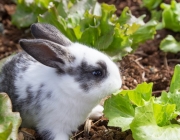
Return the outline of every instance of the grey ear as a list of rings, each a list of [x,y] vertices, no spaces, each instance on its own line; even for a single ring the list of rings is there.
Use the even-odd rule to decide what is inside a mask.
[[[59,44],[64,46],[68,46],[72,44],[72,42],[66,37],[55,27],[49,24],[37,23],[33,24],[31,26],[31,32],[34,37],[38,39],[45,39]]]
[[[50,67],[57,68],[61,69],[61,68],[66,62],[70,62],[74,60],[74,57],[71,55],[69,53],[67,49],[67,48],[53,42],[47,40],[41,39],[31,39],[29,40],[25,39],[21,39],[20,42],[21,47],[30,55],[38,61],[43,64]]]

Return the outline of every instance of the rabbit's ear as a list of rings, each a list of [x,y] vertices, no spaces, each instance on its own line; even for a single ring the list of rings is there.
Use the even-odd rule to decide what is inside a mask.
[[[60,68],[60,70],[63,65],[68,62],[72,62],[74,59],[74,58],[68,51],[66,47],[60,45],[47,40],[39,39],[31,39],[29,40],[25,39],[21,39],[20,42],[21,47],[30,55],[38,61],[43,64],[47,66],[55,68]]]
[[[59,44],[64,46],[68,46],[72,44],[72,42],[66,37],[55,27],[49,24],[37,23],[33,24],[31,26],[31,32],[34,37],[38,39],[45,39]]]

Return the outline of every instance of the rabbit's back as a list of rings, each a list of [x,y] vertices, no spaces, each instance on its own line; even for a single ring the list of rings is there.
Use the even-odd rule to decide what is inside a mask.
[[[13,105],[13,111],[17,111],[16,105],[14,101],[18,98],[19,95],[16,94],[16,89],[17,89],[15,85],[15,81],[17,76],[22,75],[25,70],[27,70],[30,64],[35,62],[37,61],[23,51],[13,56],[11,56],[8,60],[3,66],[1,70],[0,77],[0,92],[7,92],[10,97],[12,101]]]

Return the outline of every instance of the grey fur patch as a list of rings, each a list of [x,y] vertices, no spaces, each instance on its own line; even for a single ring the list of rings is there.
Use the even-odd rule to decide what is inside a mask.
[[[87,91],[94,86],[98,86],[98,85],[105,80],[108,75],[106,63],[102,60],[97,62],[97,66],[91,65],[89,65],[84,59],[81,64],[77,67],[76,68],[72,67],[68,68],[67,71],[68,74],[74,76],[76,81],[79,83],[80,83],[80,87],[85,91]],[[98,70],[102,71],[102,76],[95,76],[91,73],[96,70]]]
[[[33,97],[33,95],[32,86],[30,85],[28,85],[26,89],[27,96],[26,100],[28,105],[29,104],[33,102],[34,95]]]
[[[47,99],[51,98],[52,94],[51,90],[50,92],[47,93],[46,97]]]
[[[39,87],[39,88],[34,99],[35,105],[37,111],[36,112],[37,115],[38,113],[41,109],[41,99],[43,95],[43,87],[46,86],[42,83]]]
[[[50,40],[50,41],[55,42],[64,46],[68,46],[72,44],[71,41],[60,32],[59,31],[58,29],[53,26],[49,24],[36,23],[32,25],[31,28],[31,32],[35,38],[38,38]]]
[[[14,84],[16,78],[19,74],[20,73],[26,69],[27,69],[28,65],[29,62],[34,61],[32,58],[28,57],[28,56],[25,52],[21,52],[11,58],[12,59],[7,62],[7,64],[6,62],[2,68],[0,75],[0,92],[4,92],[8,93],[9,96],[12,102],[13,107],[13,111],[18,111],[19,105],[18,101],[17,101],[19,96],[16,93],[16,88]],[[16,67],[19,66],[21,67]],[[27,60],[29,61],[26,61]]]
[[[23,72],[28,69],[28,65],[33,62],[38,62],[26,53],[23,51],[13,56],[7,63],[6,62],[2,68],[0,75],[0,92],[4,92],[8,93],[9,96],[12,102],[13,107],[13,111],[18,112],[16,111],[21,112],[22,109],[24,104],[27,104],[27,101],[25,100],[21,100],[17,99],[20,97],[16,94],[17,91],[15,90],[17,90],[14,84],[16,77],[23,78]],[[32,99],[31,94],[28,98],[31,100]],[[30,102],[29,100],[28,102]]]
[[[54,138],[54,137],[50,131],[48,130],[44,130],[44,131],[40,133],[41,139],[44,140],[53,140]]]
[[[63,68],[57,68],[56,71],[57,74],[60,75],[67,73],[66,72]],[[74,62],[76,58],[74,57],[75,56],[69,55],[68,60],[67,58],[68,63],[73,63]],[[70,72],[68,71],[67,71],[68,74]],[[69,70],[69,69],[68,68],[68,70]]]
[[[57,70],[56,68],[56,73],[59,75],[61,75],[65,73],[66,72],[62,69],[58,68]]]

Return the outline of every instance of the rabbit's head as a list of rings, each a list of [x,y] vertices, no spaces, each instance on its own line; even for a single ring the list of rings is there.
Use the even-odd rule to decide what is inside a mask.
[[[108,56],[102,53],[95,49],[91,48],[79,43],[73,43],[56,29],[53,25],[36,23],[31,26],[31,30],[32,34],[36,39],[24,39],[20,40],[20,44],[23,49],[36,60],[45,65],[56,70],[57,76],[64,77],[63,82],[60,78],[58,85],[63,83],[64,87],[63,91],[64,91],[73,97],[77,96],[86,98],[89,100],[100,99],[118,90],[121,86],[122,82],[119,70],[117,66],[111,60]]]

